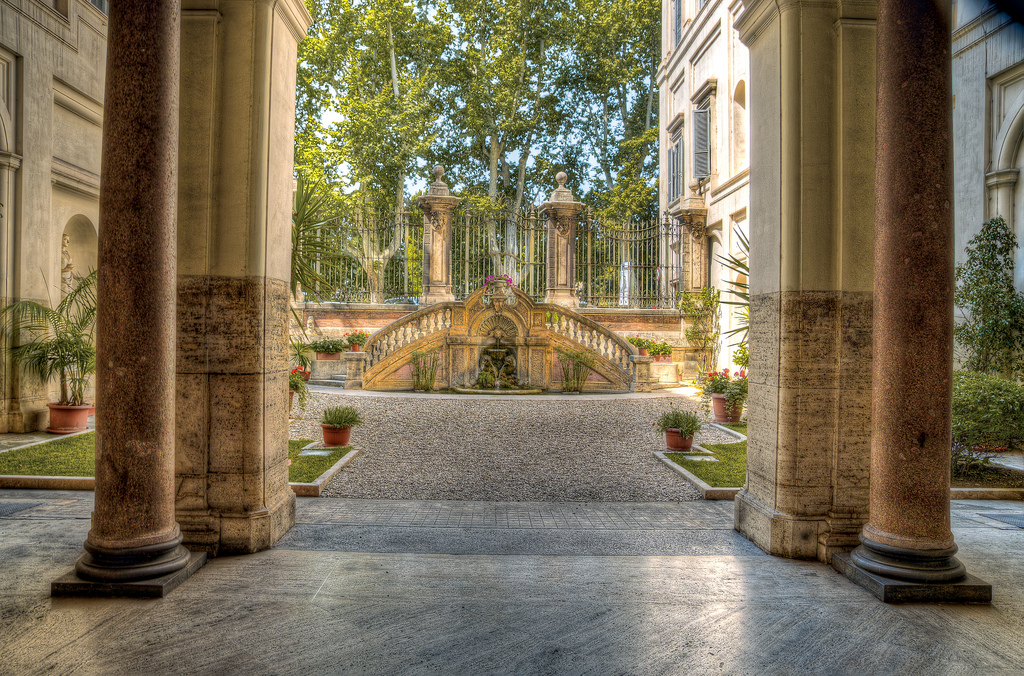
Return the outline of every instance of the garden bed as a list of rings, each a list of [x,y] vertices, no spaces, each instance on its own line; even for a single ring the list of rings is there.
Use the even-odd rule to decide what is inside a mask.
[[[0,486],[12,487],[92,490],[93,484],[92,479],[95,475],[95,432],[89,432],[0,453],[0,476],[3,480]],[[351,446],[332,448],[330,454],[322,456],[298,455],[311,441],[307,439],[289,440],[289,482],[303,484],[316,481],[352,450]],[[67,477],[78,477],[91,479],[72,484],[67,482]]]

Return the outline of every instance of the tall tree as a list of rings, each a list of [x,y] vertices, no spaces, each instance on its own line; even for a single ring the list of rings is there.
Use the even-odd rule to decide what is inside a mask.
[[[550,0],[512,0],[500,4],[485,0],[448,0],[450,23],[455,39],[445,57],[444,99],[449,133],[440,153],[461,170],[454,172],[469,189],[487,197],[476,206],[488,206],[496,212],[500,208],[514,216],[502,218],[496,214],[488,220],[488,251],[496,272],[515,276],[515,217],[530,194],[538,152],[550,152],[558,143],[564,128],[564,117],[560,111],[559,75],[565,47],[568,5]],[[502,226],[508,230],[502,238],[497,235]]]
[[[656,72],[661,55],[661,0],[576,0],[574,13],[577,18],[571,48],[571,66],[565,73],[572,104],[567,109],[575,112],[573,128],[593,159],[590,179],[594,187],[589,200],[606,212],[618,216],[635,215],[657,218],[658,206],[656,182],[658,167],[658,98]]]
[[[405,242],[406,178],[427,153],[436,133],[436,66],[449,40],[447,30],[430,16],[432,12],[427,3],[408,4],[399,0],[309,0],[316,24],[300,47],[296,164],[316,178],[322,176],[333,191],[332,209],[358,212],[357,218],[334,221],[342,253],[357,261],[367,274],[372,301],[381,302],[384,268]],[[394,227],[384,227],[368,212],[391,211]]]

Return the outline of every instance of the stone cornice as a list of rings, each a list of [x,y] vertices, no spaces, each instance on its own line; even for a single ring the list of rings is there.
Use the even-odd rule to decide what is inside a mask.
[[[740,34],[740,40],[749,48],[751,44],[780,13],[779,6],[775,0],[745,0],[745,8],[743,13],[736,21],[734,25]]]

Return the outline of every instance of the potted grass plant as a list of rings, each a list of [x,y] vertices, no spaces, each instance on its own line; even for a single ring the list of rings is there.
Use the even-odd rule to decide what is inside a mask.
[[[363,422],[359,413],[355,408],[346,406],[340,407],[328,407],[323,411],[321,422],[325,446],[343,446],[348,445],[351,435],[351,429]]]
[[[78,282],[54,308],[29,300],[18,301],[0,310],[0,329],[6,349],[13,361],[41,378],[44,383],[56,378],[59,382],[59,396],[57,402],[46,404],[50,410],[48,433],[67,434],[86,429],[89,415],[94,407],[84,401],[88,378],[96,372],[96,352],[94,338],[96,311],[96,289],[97,273],[95,269]]]
[[[665,434],[666,445],[670,451],[687,451],[691,449],[695,435],[701,428],[702,423],[699,417],[690,412],[674,409],[661,415],[656,424],[660,431]]]

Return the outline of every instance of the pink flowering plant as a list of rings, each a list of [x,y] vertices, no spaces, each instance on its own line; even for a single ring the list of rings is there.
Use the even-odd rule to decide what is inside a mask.
[[[504,280],[510,288],[516,288],[516,285],[513,280],[511,276],[504,274],[497,275],[488,275],[485,279],[485,286],[491,286],[495,282],[499,280]]]

